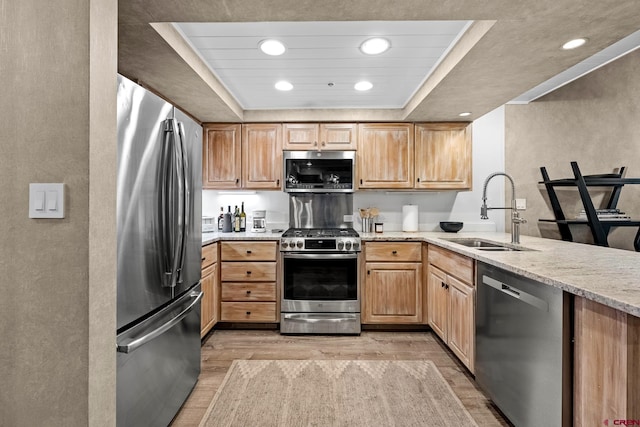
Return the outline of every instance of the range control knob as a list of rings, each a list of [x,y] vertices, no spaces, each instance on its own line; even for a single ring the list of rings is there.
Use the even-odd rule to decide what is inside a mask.
[[[346,250],[350,250],[352,245],[353,244],[349,241],[348,240],[345,244],[345,248]]]
[[[343,250],[344,246],[344,242],[340,241],[339,241],[337,245],[338,250]]]
[[[359,248],[359,242],[354,242],[353,244],[353,248],[354,250],[358,250]]]
[[[303,246],[303,241],[299,240],[296,244],[297,248],[300,248],[300,250]]]
[[[282,241],[281,243],[281,247],[285,249],[289,246],[289,243],[286,241]]]

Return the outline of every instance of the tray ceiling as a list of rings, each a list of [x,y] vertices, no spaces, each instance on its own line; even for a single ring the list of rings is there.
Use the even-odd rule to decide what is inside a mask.
[[[382,108],[403,109],[434,68],[449,50],[468,25],[467,21],[361,21],[355,22],[186,23],[174,24],[244,110],[324,108]],[[383,37],[391,42],[390,50],[378,55],[366,55],[358,49],[364,41],[374,36]],[[259,50],[259,43],[267,39],[277,39],[286,46],[286,52],[279,56],[270,56]],[[285,92],[276,90],[274,84],[282,79],[294,85],[292,90]],[[354,84],[363,80],[371,82],[373,86],[369,91],[356,91]]]

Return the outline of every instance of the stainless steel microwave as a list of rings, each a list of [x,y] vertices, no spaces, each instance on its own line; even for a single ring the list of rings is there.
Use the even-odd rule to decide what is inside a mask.
[[[320,192],[324,193],[331,192],[353,192],[355,187],[355,151],[285,151],[283,155],[284,167],[284,192]]]

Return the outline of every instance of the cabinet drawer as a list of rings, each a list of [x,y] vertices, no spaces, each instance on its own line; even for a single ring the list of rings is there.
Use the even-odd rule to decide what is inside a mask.
[[[245,322],[249,321],[264,322],[276,322],[276,302],[221,302],[221,321],[236,321]]]
[[[276,302],[276,286],[275,282],[269,282],[265,283],[259,282],[254,283],[248,282],[223,282],[221,286],[223,301],[255,301]]]
[[[408,262],[421,262],[421,242],[367,242],[365,245],[365,255],[366,261],[393,262],[401,261]]]
[[[429,263],[434,265],[445,271],[448,274],[454,276],[470,285],[475,285],[474,274],[474,263],[473,259],[460,255],[456,253],[439,247],[434,245],[429,245],[428,254]]]
[[[276,282],[276,262],[221,262],[221,281],[238,281],[242,282],[249,281],[253,281]]]
[[[217,253],[218,243],[213,243],[202,247],[202,261],[201,268],[204,268],[216,262],[218,257]]]
[[[277,242],[267,241],[269,242],[258,242],[254,241],[250,242],[244,241],[235,241],[231,242],[221,242],[221,260],[226,261],[275,261],[277,252]]]

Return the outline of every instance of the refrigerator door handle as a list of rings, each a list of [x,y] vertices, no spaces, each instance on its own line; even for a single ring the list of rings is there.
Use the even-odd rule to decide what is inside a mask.
[[[182,205],[182,216],[180,220],[181,228],[181,239],[180,250],[178,258],[177,275],[177,282],[182,284],[182,270],[184,267],[187,239],[187,232],[189,224],[190,212],[189,207],[189,203],[191,196],[188,179],[190,175],[187,153],[186,142],[186,138],[183,123],[175,121],[176,151],[180,159],[180,170],[182,174],[178,181],[179,200]]]
[[[175,252],[172,248],[173,237],[175,220],[172,207],[174,204],[174,182],[172,170],[173,158],[173,152],[171,148],[172,124],[169,119],[165,120],[163,129],[164,135],[160,171],[160,204],[159,208],[160,216],[160,235],[162,252],[162,286],[167,287],[171,287],[175,286],[173,264],[174,264]]]
[[[126,353],[130,353],[134,351],[154,339],[160,336],[177,324],[181,322],[196,306],[202,297],[204,292],[193,291],[189,295],[193,300],[189,305],[176,316],[152,331],[140,337],[133,340],[126,344],[117,344],[117,352]]]

